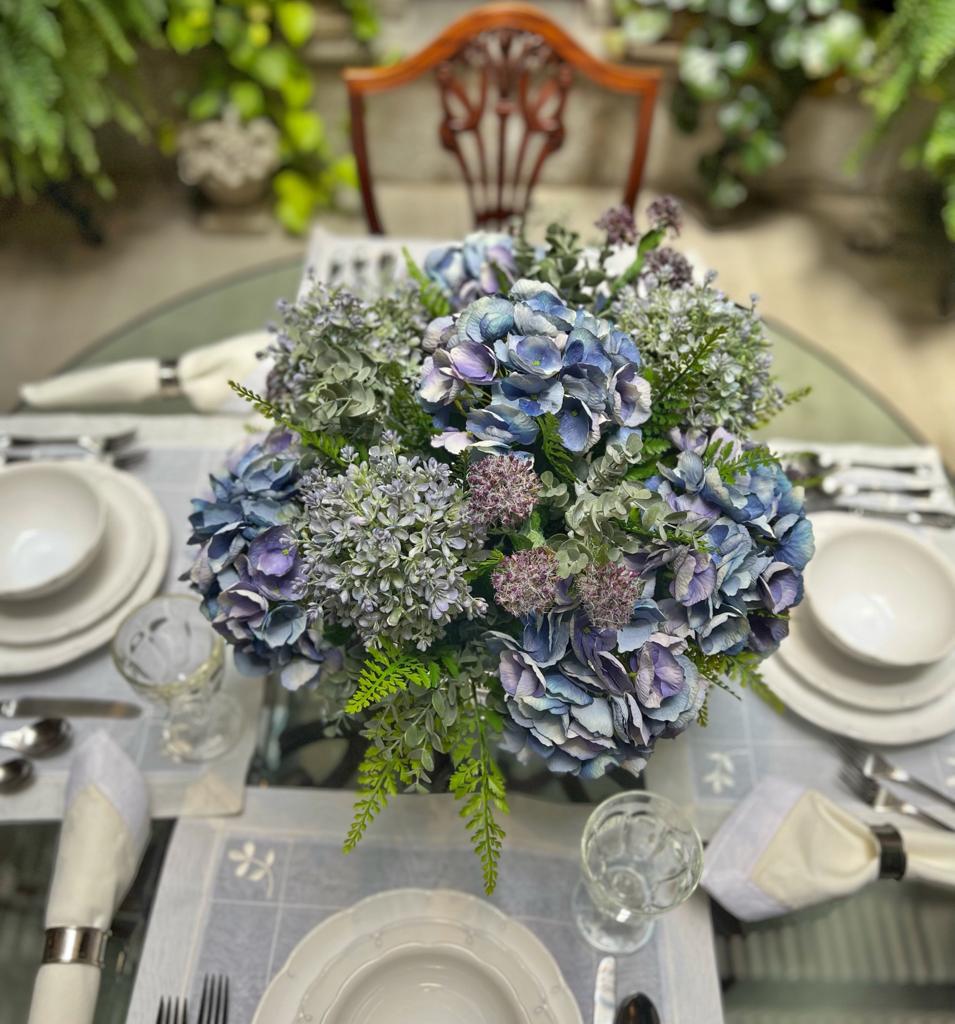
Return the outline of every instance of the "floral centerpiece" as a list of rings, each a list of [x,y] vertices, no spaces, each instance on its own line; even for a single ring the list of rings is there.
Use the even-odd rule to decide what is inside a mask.
[[[215,629],[233,645],[240,669],[276,673],[287,688],[322,687],[341,723],[355,717],[367,740],[354,821],[345,843],[351,849],[392,793],[427,789],[445,764],[490,890],[495,885],[507,803],[499,750],[589,779],[620,768],[637,776],[657,746],[705,718],[710,686],[762,688],[757,665],[786,636],[788,610],[802,597],[802,571],[813,550],[802,501],[772,453],[748,435],[788,401],[772,378],[767,340],[754,308],[734,305],[665,241],[679,229],[679,208],[668,198],[651,204],[643,234],[623,208],[602,217],[603,245],[585,250],[574,235],[554,225],[542,247],[508,235],[477,234],[409,265],[409,281],[372,302],[314,282],[304,299],[282,306],[265,397],[236,388],[276,425],[213,477],[211,496],[194,501],[192,542],[201,546],[189,576]]]

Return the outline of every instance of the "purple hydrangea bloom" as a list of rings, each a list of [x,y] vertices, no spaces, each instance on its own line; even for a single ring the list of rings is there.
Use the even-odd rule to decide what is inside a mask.
[[[195,561],[185,576],[202,597],[202,610],[213,626],[234,648],[237,667],[250,675],[278,671],[283,684],[294,689],[317,680],[323,669],[340,661],[340,655],[308,633],[313,627],[303,603],[306,583],[304,567],[292,522],[300,517],[302,508],[299,498],[301,451],[290,432],[277,429],[228,458],[225,473],[211,478],[211,496],[193,500],[191,543],[200,545]]]
[[[535,417],[554,413],[563,445],[574,453],[586,453],[606,434],[636,429],[651,416],[651,385],[639,374],[640,354],[632,337],[586,311],[570,309],[551,286],[537,281],[519,280],[506,298],[482,296],[453,317],[433,322],[426,333],[425,346],[433,350],[423,367],[418,393],[424,407],[435,414],[435,423],[445,430],[432,443],[457,454],[469,447],[498,454],[535,444],[540,433]]]
[[[506,234],[480,231],[468,235],[462,243],[431,250],[425,259],[424,271],[431,280],[441,286],[451,300],[454,308],[459,309],[483,295],[493,295],[501,290],[501,279],[512,281],[515,275],[515,265],[512,236]]]

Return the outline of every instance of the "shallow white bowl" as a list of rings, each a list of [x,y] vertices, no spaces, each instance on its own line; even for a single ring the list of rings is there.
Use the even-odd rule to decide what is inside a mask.
[[[36,463],[0,469],[0,600],[35,598],[52,593],[77,578],[90,563],[102,542],[106,523],[106,508],[94,489],[69,468],[55,463]]]
[[[832,642],[860,661],[883,666],[914,666],[936,662],[955,651],[955,569],[944,555],[903,528],[884,523],[860,522],[849,531],[829,537],[820,545],[806,572],[806,599],[817,625]]]

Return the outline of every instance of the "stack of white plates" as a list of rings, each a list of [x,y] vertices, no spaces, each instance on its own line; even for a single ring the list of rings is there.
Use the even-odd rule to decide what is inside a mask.
[[[296,948],[280,973],[273,979],[258,1008],[253,1024],[296,1024],[306,1020],[319,1024],[561,1024],[581,1024],[580,1010],[549,950],[525,927],[482,900],[453,890],[392,890],[368,898],[320,923]]]
[[[54,504],[62,529],[58,531],[55,523],[44,526],[45,536],[15,523],[3,524],[0,511],[0,532],[8,525],[6,553],[31,544],[30,562],[47,551],[51,558],[77,561],[77,571],[50,575],[52,581],[23,595],[14,588],[0,594],[0,677],[14,677],[49,670],[71,662],[109,642],[125,615],[154,595],[164,577],[169,555],[170,537],[168,521],[153,495],[132,476],[103,464],[58,462],[3,469],[3,500],[8,508],[15,507],[28,524],[40,508],[31,509],[30,503]],[[102,515],[94,527],[78,522],[68,502],[70,478],[82,489],[93,494]],[[83,531],[90,532],[90,554],[79,559],[71,548],[87,538],[75,536]],[[62,543],[64,551],[49,550]]]
[[[806,571],[807,599],[792,612],[789,636],[764,666],[764,677],[777,696],[795,712],[819,728],[871,745],[911,745],[955,732],[955,576],[950,559],[929,541],[907,529],[833,513],[813,517],[818,554]]]

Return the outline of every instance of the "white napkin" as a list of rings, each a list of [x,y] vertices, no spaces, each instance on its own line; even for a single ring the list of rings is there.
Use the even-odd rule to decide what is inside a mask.
[[[820,794],[789,781],[768,776],[732,812],[714,836],[706,852],[702,885],[712,897],[741,921],[756,921],[778,916],[834,898],[846,896],[878,878],[881,847],[868,826]],[[917,880],[955,889],[955,834],[928,828],[896,826],[902,837],[906,855],[905,880]]]
[[[99,731],[90,736],[76,752],[71,770],[53,880],[46,915],[46,927],[91,927],[108,930],[119,904],[133,882],[149,838],[150,822],[148,790],[139,769],[105,732]],[[39,967],[28,1024],[87,1024],[93,1019],[100,980],[100,969],[84,964],[47,964]]]
[[[269,344],[272,336],[266,331],[258,331],[229,338],[185,353],[178,361],[177,370],[182,392],[197,411],[208,413],[248,413],[250,407],[229,388],[229,380],[236,380],[257,391],[263,390],[267,366],[257,360],[257,354]],[[24,402],[37,409],[71,408],[109,404],[129,404],[160,396],[160,359],[140,358],[77,371],[22,385],[19,393]]]

